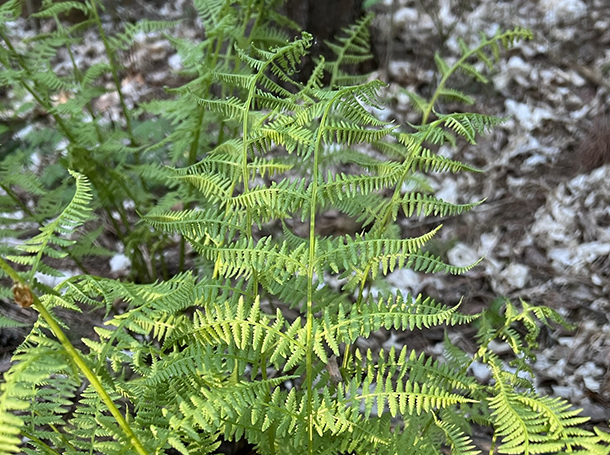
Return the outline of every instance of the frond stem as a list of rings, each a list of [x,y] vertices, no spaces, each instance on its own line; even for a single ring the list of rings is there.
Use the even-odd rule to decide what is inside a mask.
[[[435,103],[440,96],[442,90],[445,86],[448,80],[468,58],[477,53],[494,41],[500,40],[511,33],[506,31],[503,35],[496,34],[493,38],[484,40],[476,47],[463,54],[442,77],[423,115],[421,124],[425,125],[434,107]]]
[[[309,249],[307,269],[307,297],[306,320],[306,370],[307,404],[308,446],[308,454],[313,455],[314,416],[313,409],[313,316],[313,291],[314,285],[313,281],[317,247],[315,231],[315,225],[318,187],[319,169],[319,158],[323,137],[324,129],[335,98],[329,102],[320,121],[317,131],[317,135],[313,150],[313,164],[310,203]]]
[[[264,398],[266,403],[271,403],[271,386],[268,382],[267,367],[267,359],[265,354],[261,354],[261,373],[263,381],[267,383],[267,387],[265,390],[265,396]],[[270,455],[276,455],[275,446],[275,426],[271,425],[267,432]]]
[[[121,87],[120,79],[119,78],[115,61],[115,51],[111,47],[105,32],[104,32],[97,8],[97,0],[95,0],[90,2],[91,8],[90,10],[97,27],[105,49],[110,65],[113,81],[118,94],[121,107],[125,119],[127,131],[130,139],[131,145],[135,145],[136,141],[133,132],[131,121],[131,117],[129,113]]]
[[[34,91],[26,82],[25,78],[21,77],[19,79],[21,84],[28,93],[30,93],[37,103],[50,113],[57,123],[63,134],[69,139],[71,143],[76,144],[77,142],[75,138],[64,123],[62,118],[54,112],[51,104],[48,99],[42,99],[37,92]],[[33,80],[32,76],[32,72],[29,67],[14,47],[9,39],[0,27],[0,37],[6,44],[9,50],[19,63],[20,67],[24,70],[30,80]],[[10,62],[2,62],[6,68],[11,68]]]
[[[71,63],[73,68],[74,78],[78,83],[81,89],[83,88],[82,85],[83,75],[75,60],[73,51],[69,41],[67,41],[66,46]],[[95,128],[98,141],[100,144],[103,143],[103,138],[99,123],[98,121],[93,121],[94,128]],[[97,116],[96,116],[93,108],[92,101],[86,103],[86,108],[90,115],[93,120],[97,120]],[[56,15],[54,18],[58,30],[64,31],[66,29]]]
[[[148,455],[148,453],[137,436],[128,424],[97,376],[90,368],[85,361],[71,343],[63,331],[50,313],[39,299],[37,295],[30,291],[34,301],[33,306],[37,309],[69,356],[94,388],[134,447],[138,454],[143,455]],[[0,257],[0,268],[12,279],[14,283],[18,283],[27,288],[30,289],[28,285],[6,261]]]
[[[44,447],[45,453],[60,455],[60,453],[54,449],[37,437],[31,433],[27,431],[23,430],[21,430],[21,435],[33,441],[38,445],[42,447]],[[69,442],[64,440],[66,438],[62,435],[61,436],[65,443],[66,442],[73,448]]]

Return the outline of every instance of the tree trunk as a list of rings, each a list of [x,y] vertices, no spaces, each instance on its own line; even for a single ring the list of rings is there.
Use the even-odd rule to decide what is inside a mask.
[[[363,0],[288,0],[286,3],[286,9],[287,15],[304,29],[310,33],[319,41],[331,39],[340,32],[340,30],[354,23],[362,14],[362,6]]]
[[[310,50],[311,57],[323,56],[327,59],[335,59],[334,55],[324,43],[325,40],[331,40],[340,34],[341,30],[355,23],[363,14],[362,8],[363,0],[288,0],[284,6],[284,14],[297,23],[304,30],[312,34],[314,38],[314,43]],[[301,70],[301,79],[306,80],[313,68],[313,63],[310,59],[306,59]],[[358,73],[364,68],[357,68]]]

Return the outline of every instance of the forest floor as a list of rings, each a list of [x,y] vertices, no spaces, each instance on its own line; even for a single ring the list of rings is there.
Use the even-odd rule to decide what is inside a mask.
[[[462,311],[470,312],[489,307],[499,296],[553,307],[577,327],[573,332],[562,329],[543,331],[534,367],[540,392],[569,399],[597,424],[606,424],[610,416],[610,72],[610,0],[541,0],[537,3],[524,0],[386,0],[373,6],[376,17],[372,33],[380,68],[372,75],[389,83],[384,95],[388,108],[378,114],[399,124],[418,122],[418,114],[410,107],[406,89],[426,96],[439,78],[433,62],[436,49],[448,60],[459,55],[458,37],[471,42],[479,31],[488,34],[520,26],[534,30],[534,40],[519,44],[503,55],[486,86],[461,77],[454,86],[477,99],[471,110],[507,118],[507,122],[479,140],[477,145],[463,145],[456,149],[440,148],[439,153],[468,162],[486,172],[474,175],[433,175],[430,179],[438,197],[458,204],[486,199],[484,203],[465,215],[451,218],[401,221],[406,235],[419,235],[440,223],[444,224],[435,251],[455,265],[467,265],[484,256],[483,263],[464,276],[425,275],[409,271],[395,271],[389,278],[390,284],[407,292],[428,294],[449,305],[462,301]],[[137,71],[139,61],[147,61],[146,72],[131,71],[123,86],[133,100],[150,97],[171,79],[170,69],[176,64],[170,44],[158,35],[144,36],[129,60]],[[438,357],[442,351],[442,331],[426,333],[378,333],[376,339],[385,346],[408,344]],[[150,4],[138,1],[144,15],[156,18],[179,14],[184,1]],[[451,341],[472,351],[473,332],[452,328]],[[329,214],[324,221],[328,233],[343,231],[346,222]],[[474,367],[472,372],[483,381],[489,379],[488,372]],[[464,106],[440,105],[440,111],[464,110]],[[0,373],[8,366],[6,356],[0,360]],[[100,43],[87,42],[94,50]]]
[[[544,331],[534,368],[540,392],[569,399],[596,423],[607,423],[610,413],[610,64],[610,3],[606,0],[565,0],[517,1],[469,0],[428,2],[402,1],[378,5],[377,36],[382,50],[387,48],[387,26],[393,13],[392,54],[378,74],[389,83],[387,95],[393,102],[388,118],[417,123],[418,115],[410,106],[404,90],[413,90],[425,96],[438,77],[432,56],[437,48],[443,57],[459,55],[458,39],[471,40],[474,34],[521,26],[534,31],[534,39],[520,44],[503,55],[487,86],[464,79],[457,87],[477,99],[473,110],[509,119],[476,145],[466,145],[456,150],[442,148],[439,153],[465,161],[486,171],[481,175],[433,176],[437,196],[453,202],[464,203],[485,199],[484,203],[465,215],[443,220],[442,239],[438,247],[450,263],[462,266],[484,256],[482,264],[463,276],[425,276],[403,271],[393,277],[396,286],[431,295],[448,304],[463,301],[462,308],[477,310],[490,305],[498,296],[551,306],[576,325],[576,331]],[[429,219],[422,223],[404,220],[405,231],[416,235],[434,226]],[[469,347],[473,333],[453,333],[453,342]],[[440,339],[421,341],[431,353],[438,353],[443,345]],[[397,344],[414,342],[398,335],[392,339]],[[465,107],[447,105],[440,108],[446,112]],[[487,371],[472,371],[484,380]]]

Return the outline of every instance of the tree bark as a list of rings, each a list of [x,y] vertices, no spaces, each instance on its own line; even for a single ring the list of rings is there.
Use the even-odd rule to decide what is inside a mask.
[[[363,0],[288,0],[284,6],[284,14],[299,25],[303,30],[313,34],[314,42],[310,50],[311,57],[323,56],[327,59],[335,59],[334,55],[324,43],[325,40],[331,40],[340,34],[341,30],[355,23],[363,14],[362,8]],[[313,62],[309,58],[304,61],[301,71],[301,78],[306,80],[313,68]],[[359,67],[358,72],[363,70]]]
[[[312,34],[317,40],[325,40],[330,39],[339,33],[341,29],[354,23],[362,15],[362,6],[363,0],[288,0],[286,4],[286,10],[289,17],[300,25],[305,30]]]

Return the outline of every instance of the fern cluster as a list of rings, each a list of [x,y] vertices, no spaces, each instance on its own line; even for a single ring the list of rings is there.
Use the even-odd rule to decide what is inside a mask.
[[[91,18],[87,23],[38,37],[36,55],[12,46],[5,21],[0,27],[6,46],[0,49],[3,83],[22,86],[50,114],[67,143],[66,170],[75,182],[74,194],[63,210],[57,208],[70,185],[57,187],[49,204],[41,178],[33,176],[27,186],[11,177],[24,159],[18,152],[4,159],[2,207],[20,203],[16,187],[38,196],[38,207],[26,213],[41,226],[40,233],[17,246],[2,246],[1,272],[16,284],[15,300],[25,292],[41,315],[18,351],[0,386],[0,453],[214,454],[222,440],[246,439],[261,454],[405,453],[430,454],[476,454],[472,426],[490,427],[498,453],[610,453],[608,435],[581,427],[585,420],[563,400],[538,396],[528,374],[541,324],[566,323],[553,309],[505,301],[503,317],[466,313],[426,296],[370,291],[373,283],[396,269],[461,274],[476,266],[454,267],[425,248],[441,227],[414,238],[402,238],[398,218],[455,215],[471,209],[478,203],[454,204],[435,198],[421,181],[426,172],[479,172],[475,167],[434,154],[433,146],[475,140],[501,120],[479,114],[434,112],[438,97],[469,98],[445,86],[451,74],[461,70],[483,80],[472,59],[492,65],[501,49],[532,35],[521,28],[481,38],[452,65],[435,56],[442,80],[430,101],[413,94],[414,106],[422,111],[422,125],[406,128],[374,117],[383,83],[353,77],[344,68],[368,56],[368,16],[360,20],[329,46],[337,59],[319,60],[309,78],[296,77],[313,39],[307,32],[292,40],[285,30],[293,24],[278,14],[273,0],[194,0],[206,34],[201,44],[167,36],[181,56],[188,83],[170,91],[176,96],[137,107],[148,122],[173,125],[164,138],[151,144],[135,134],[135,118],[120,95],[125,122],[109,132],[88,105],[102,91],[94,82],[107,75],[121,94],[117,54],[139,30],[156,30],[173,24],[142,22],[113,37],[104,34],[96,3],[48,2],[39,17],[51,18],[68,8],[79,7]],[[66,279],[52,289],[36,283],[35,273],[58,274],[45,260],[102,253],[89,233],[91,214],[105,212],[136,264],[148,273],[128,282],[84,274]],[[444,363],[411,349],[359,349],[356,342],[380,330],[409,331],[473,323],[478,325],[478,352],[466,353],[446,340]],[[31,69],[59,46],[68,46],[87,24],[97,27],[107,50],[108,63],[66,76],[36,76]],[[67,339],[58,308],[76,313],[102,307],[107,317],[78,351]],[[363,231],[351,235],[321,237],[316,228],[319,214],[333,209],[358,219]],[[155,273],[167,247],[181,250],[180,269],[175,275]],[[489,348],[491,341],[505,341],[513,351],[513,363],[510,367]],[[49,104],[51,92],[60,89],[74,91],[73,103],[60,108]],[[492,375],[489,384],[480,384],[468,370],[474,361],[486,364]],[[17,14],[19,3],[13,0],[0,7],[4,21]],[[132,201],[142,218],[134,227],[124,201]],[[3,220],[10,235],[21,235],[14,220]],[[190,249],[197,255],[188,271],[185,258]],[[295,227],[300,221],[308,227],[304,236]],[[341,283],[339,289],[328,285],[331,277]],[[60,214],[49,222],[53,207]]]

